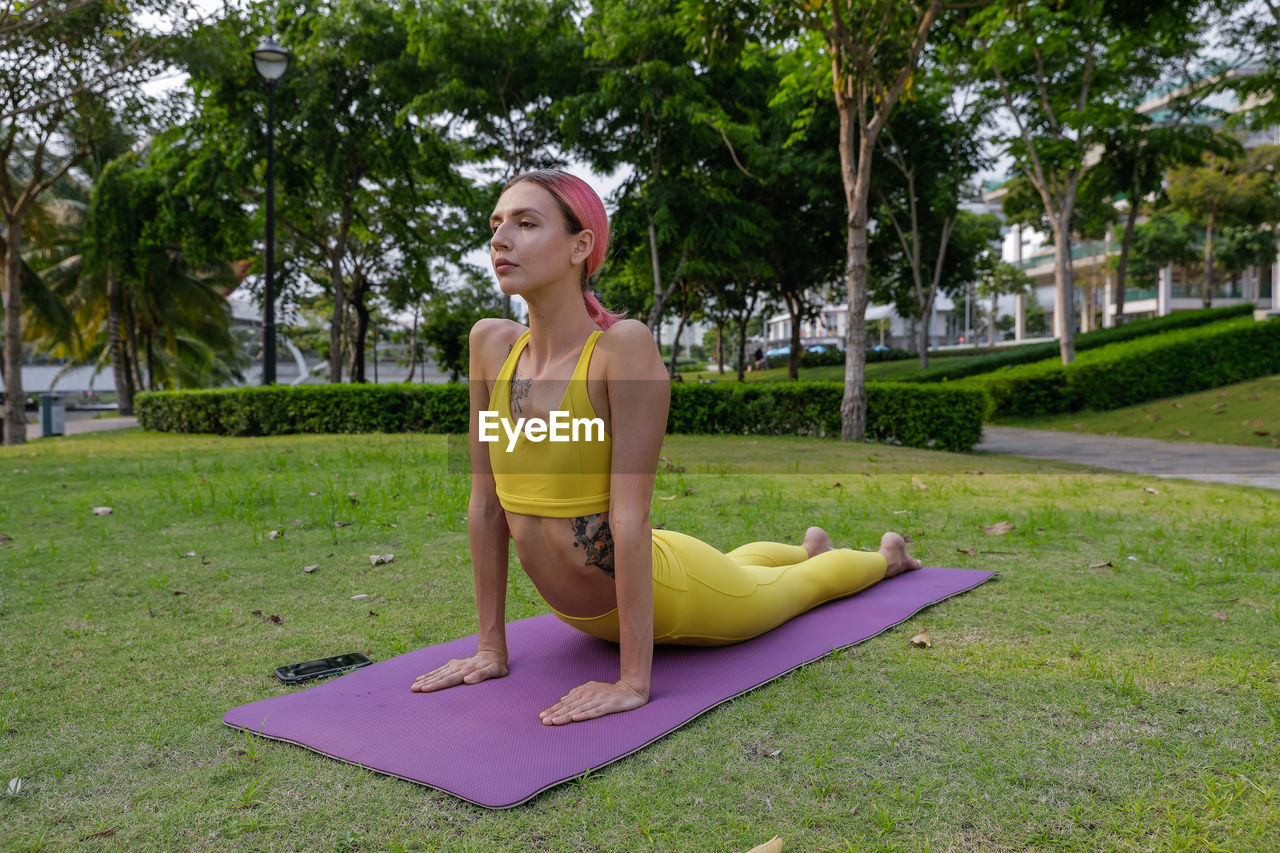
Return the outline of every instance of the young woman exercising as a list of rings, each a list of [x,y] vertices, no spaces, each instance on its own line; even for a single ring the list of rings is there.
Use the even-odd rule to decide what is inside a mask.
[[[650,505],[670,401],[669,375],[647,326],[605,311],[587,285],[602,263],[610,234],[602,201],[586,183],[562,171],[546,170],[520,175],[506,185],[492,215],[491,259],[503,293],[523,296],[529,308],[529,329],[504,319],[481,319],[470,332],[470,448],[473,482],[467,515],[479,619],[477,651],[473,657],[453,660],[416,679],[410,690],[426,692],[508,675],[505,612],[509,537],[514,539],[520,564],[558,618],[582,632],[620,644],[620,679],[612,683],[592,681],[574,688],[538,716],[545,725],[558,725],[638,708],[649,700],[653,643],[722,646],[757,636],[824,602],[856,593],[886,577],[920,567],[897,533],[885,533],[878,553],[833,548],[822,528],[809,527],[802,546],[756,541],[725,554],[689,535],[650,527]],[[553,410],[603,421],[603,432],[579,434],[576,441],[548,442],[546,431],[520,430],[520,418],[550,421]],[[508,425],[486,433],[494,418]]]

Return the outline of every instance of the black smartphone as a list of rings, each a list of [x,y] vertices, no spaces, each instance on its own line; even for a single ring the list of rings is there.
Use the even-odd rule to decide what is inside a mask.
[[[350,653],[326,658],[283,666],[275,669],[275,676],[284,683],[291,684],[346,672],[371,664],[373,660],[360,653]]]

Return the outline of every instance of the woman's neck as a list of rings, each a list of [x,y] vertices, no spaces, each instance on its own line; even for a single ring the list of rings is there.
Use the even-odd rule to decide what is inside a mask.
[[[536,370],[579,353],[586,338],[599,328],[587,312],[585,302],[580,289],[557,288],[553,291],[549,289],[541,290],[534,299],[525,298],[529,309],[530,337],[527,346],[533,360],[532,367]]]

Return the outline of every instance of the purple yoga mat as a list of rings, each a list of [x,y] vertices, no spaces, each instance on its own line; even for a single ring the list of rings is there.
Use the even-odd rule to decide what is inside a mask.
[[[927,606],[966,591],[990,579],[996,572],[962,569],[925,568],[885,580],[856,595],[824,604],[757,638],[732,646],[713,648],[655,646],[650,701],[640,709],[560,726],[543,726],[537,715],[574,687],[588,680],[615,682],[619,673],[618,646],[577,632],[549,614],[507,624],[510,673],[506,677],[425,694],[409,691],[414,679],[449,660],[474,654],[476,635],[400,655],[310,687],[236,707],[223,716],[227,725],[298,745],[366,768],[443,790],[478,805],[501,809],[523,803],[542,791],[631,754],[719,704],[842,647],[856,644],[904,621]]]

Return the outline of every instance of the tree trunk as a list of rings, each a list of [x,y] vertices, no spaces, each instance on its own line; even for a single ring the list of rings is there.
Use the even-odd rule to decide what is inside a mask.
[[[107,269],[108,312],[108,325],[110,356],[113,372],[114,385],[116,393],[118,414],[125,416],[133,415],[132,389],[130,385],[120,332],[120,325],[123,298],[122,285],[113,266]]]
[[[136,324],[136,319],[131,305],[128,301],[124,302],[126,322],[126,337],[129,349],[134,382],[134,391],[146,389],[142,380],[141,365],[141,353],[137,343]]]
[[[789,347],[790,351],[788,359],[788,375],[791,380],[798,380],[798,368],[801,356],[800,351],[800,338],[801,310],[803,306],[802,298],[792,293],[785,294],[791,325]]]
[[[352,215],[350,198],[343,198],[342,218],[336,244],[330,256],[330,281],[334,299],[334,304],[330,330],[329,383],[342,383],[342,346],[343,332],[347,318],[346,294],[341,265],[346,253],[347,239]]]
[[[719,373],[723,374],[724,355],[723,336],[723,332],[724,320],[717,318],[716,332],[717,340],[717,368]]]
[[[672,352],[669,370],[670,377],[674,380],[676,373],[676,367],[678,355],[680,337],[689,315],[689,311],[686,307],[681,313],[672,343]]]
[[[848,206],[846,255],[846,273],[848,281],[848,325],[846,335],[845,387],[841,407],[841,440],[864,442],[866,433],[866,335],[865,314],[868,301],[867,281],[867,193],[869,182],[873,139],[861,128],[854,128],[853,108],[863,108],[860,99],[855,105],[849,97],[838,97],[837,104],[840,117],[840,147],[842,178]],[[855,142],[859,149],[855,158]]]
[[[1208,309],[1212,307],[1213,256],[1214,217],[1211,212],[1206,223],[1206,233],[1204,271],[1204,281],[1202,293],[1203,308]]]
[[[1138,194],[1134,189],[1131,193],[1131,201],[1125,225],[1116,272],[1113,325],[1124,325],[1124,310],[1126,294],[1126,273],[1129,253],[1139,211]]]
[[[366,288],[363,282],[358,280],[352,296],[352,306],[355,310],[356,318],[351,355],[351,382],[366,383],[366,369],[364,347],[369,324],[370,313],[365,303]]]
[[[1074,359],[1074,296],[1070,236],[1067,225],[1071,211],[1069,207],[1064,208],[1054,222],[1055,262],[1055,322],[1058,327],[1061,360],[1063,364],[1070,364]]]
[[[7,239],[5,290],[5,371],[4,444],[18,445],[26,442],[25,395],[22,382],[21,360],[22,356],[21,310],[21,259],[22,231],[21,214],[11,219],[6,217]]]
[[[652,213],[646,207],[646,212],[648,219],[648,233],[655,300],[650,310],[648,322],[649,327],[654,330],[655,335],[660,335],[660,320],[665,301],[665,297],[661,282],[660,266],[655,224]],[[660,348],[660,338],[658,344]]]
[[[157,390],[156,383],[156,373],[154,367],[152,337],[152,333],[149,331],[145,333],[147,365],[147,381],[146,385],[148,390],[153,391]]]
[[[415,306],[410,342],[410,362],[408,376],[406,382],[411,384],[414,380],[417,364],[417,327],[419,315],[418,308]]]
[[[746,330],[749,320],[749,313],[745,312],[736,323],[738,330],[737,379],[740,383],[745,380],[746,355]]]

